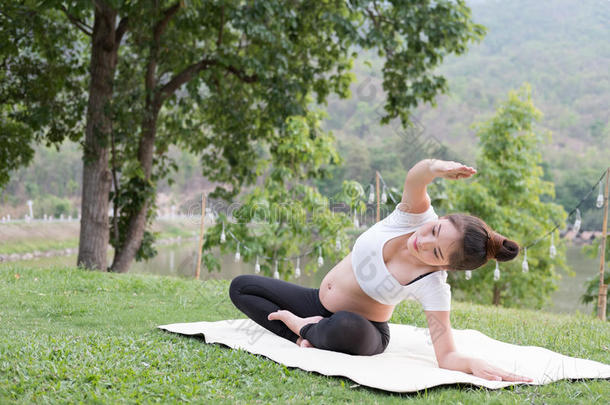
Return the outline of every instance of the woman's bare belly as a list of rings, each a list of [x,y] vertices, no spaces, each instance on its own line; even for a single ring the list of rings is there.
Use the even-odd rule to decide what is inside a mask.
[[[361,288],[357,282],[352,267],[351,252],[332,269],[328,273],[323,279],[319,289],[319,297],[325,308],[332,312],[342,311],[341,310],[353,312],[359,314],[372,321],[380,322],[389,321],[395,306],[382,304],[369,297]]]

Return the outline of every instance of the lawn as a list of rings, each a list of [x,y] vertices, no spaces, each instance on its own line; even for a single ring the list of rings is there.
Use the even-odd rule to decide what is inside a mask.
[[[205,282],[159,276],[94,272],[70,268],[35,269],[9,263],[0,266],[0,389],[0,403],[86,402],[95,403],[177,402],[181,401],[225,403],[322,403],[345,402],[388,403],[499,403],[606,403],[610,397],[610,381],[603,380],[562,381],[542,386],[518,386],[494,391],[466,384],[437,387],[413,394],[392,394],[355,385],[349,379],[324,376],[282,366],[264,358],[160,331],[156,325],[178,322],[209,321],[244,317],[229,301],[227,281],[210,280]],[[541,346],[567,355],[587,358],[610,364],[610,325],[586,315],[560,315],[536,311],[496,308],[453,301],[452,324],[455,329],[474,328],[496,339],[517,344]],[[391,322],[426,326],[424,314],[415,302],[404,302],[397,307]]]

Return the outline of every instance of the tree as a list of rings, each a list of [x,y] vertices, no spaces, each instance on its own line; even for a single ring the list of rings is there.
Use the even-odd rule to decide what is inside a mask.
[[[126,271],[130,263],[141,251],[146,225],[154,216],[154,192],[156,182],[167,174],[168,166],[163,164],[168,145],[176,143],[202,156],[204,172],[211,180],[230,183],[231,191],[219,186],[210,197],[233,198],[242,186],[254,183],[260,158],[255,147],[257,143],[268,143],[272,154],[286,132],[286,117],[307,117],[311,102],[324,103],[331,91],[346,98],[352,77],[350,70],[354,54],[350,47],[378,48],[387,58],[384,70],[384,87],[388,94],[383,122],[397,116],[408,124],[408,109],[421,100],[431,101],[436,93],[446,88],[444,78],[431,75],[429,71],[447,53],[465,51],[465,43],[482,35],[482,27],[470,23],[468,9],[461,3],[439,2],[432,8],[426,1],[418,8],[362,2],[343,3],[299,2],[287,7],[284,2],[236,3],[227,1],[203,6],[168,3],[146,11],[153,24],[131,28],[128,45],[138,56],[133,62],[142,64],[124,65],[130,73],[139,72],[144,78],[138,110],[132,110],[139,116],[138,145],[123,148],[121,160],[135,163],[128,172],[121,172],[121,184],[114,196],[115,206],[119,206],[115,244],[116,254],[111,268],[115,271]]]
[[[433,102],[435,96],[447,88],[445,78],[431,73],[446,55],[465,53],[467,43],[482,38],[484,28],[470,21],[470,11],[463,1],[420,1],[409,5],[363,1],[337,2],[299,1],[288,4],[282,1],[238,2],[228,0],[196,2],[171,1],[129,2],[95,0],[93,11],[78,2],[65,9],[62,2],[46,2],[47,6],[62,11],[79,30],[91,36],[91,75],[85,157],[83,196],[93,196],[83,207],[82,255],[78,262],[89,267],[103,267],[108,230],[107,205],[110,177],[114,185],[112,197],[114,208],[111,243],[115,246],[114,271],[126,271],[134,257],[143,257],[146,226],[154,216],[155,182],[168,175],[172,167],[167,158],[168,147],[174,144],[201,155],[204,174],[214,181],[228,183],[231,188],[217,187],[212,196],[228,200],[256,179],[256,168],[261,159],[256,144],[269,144],[271,152],[285,133],[287,117],[306,117],[313,103],[323,104],[331,92],[347,98],[355,49],[375,49],[385,57],[383,87],[387,94],[382,124],[398,116],[404,125],[409,124],[409,109],[424,101]],[[94,20],[92,31],[88,29],[87,18]],[[118,66],[116,79],[111,73]]]
[[[79,28],[91,36],[91,52],[89,93],[83,155],[83,177],[81,207],[81,221],[77,264],[84,267],[105,270],[107,266],[107,248],[109,239],[108,212],[109,203],[108,197],[111,185],[111,174],[108,167],[109,161],[109,148],[113,127],[111,113],[111,103],[114,93],[114,83],[119,47],[123,37],[128,28],[129,16],[122,17],[117,25],[118,11],[104,0],[94,1],[94,23],[90,33],[84,28],[85,24],[71,13],[82,10],[65,10],[66,15]],[[87,10],[81,11],[86,14]]]
[[[555,266],[566,268],[564,248],[560,242],[558,232],[553,232],[558,254],[554,259],[549,257],[550,236],[539,241],[535,239],[566,220],[566,213],[560,205],[552,202],[541,202],[544,196],[554,197],[554,183],[542,180],[541,155],[539,151],[545,138],[536,131],[534,126],[541,114],[532,103],[530,86],[526,84],[517,91],[509,92],[508,98],[501,103],[493,117],[478,125],[477,134],[479,141],[476,163],[478,174],[469,182],[451,182],[444,185],[447,198],[441,208],[451,212],[465,212],[482,218],[496,231],[511,239],[518,241],[522,247],[534,242],[538,242],[527,251],[530,272],[523,273],[521,268],[523,251],[518,259],[500,265],[502,275],[498,281],[493,280],[494,260],[473,272],[471,280],[465,280],[462,272],[449,272],[455,289],[464,291],[468,297],[479,303],[491,303],[495,305],[541,307],[548,301],[551,292],[557,289],[556,281],[559,277],[555,270]]]
[[[358,201],[363,195],[362,187],[356,183],[344,183],[343,193],[339,196],[343,201],[338,207],[335,201],[331,207],[327,198],[323,196],[313,187],[305,183],[307,179],[325,177],[328,173],[323,166],[338,164],[341,160],[334,150],[332,134],[320,131],[320,113],[311,112],[305,117],[288,117],[285,134],[257,170],[263,171],[268,166],[263,184],[255,187],[243,197],[243,201],[231,214],[221,213],[215,226],[208,228],[204,242],[203,262],[210,271],[220,269],[220,263],[210,252],[213,247],[220,247],[222,253],[239,251],[244,261],[259,262],[261,273],[272,276],[277,268],[278,273],[285,278],[296,271],[296,256],[301,257],[301,267],[305,273],[314,273],[317,266],[317,261],[307,261],[307,253],[320,254],[327,260],[333,261],[347,254],[347,238],[346,231],[352,227],[351,210],[362,204]],[[229,236],[223,244],[220,236],[223,231]]]
[[[49,145],[59,145],[65,139],[79,140],[82,131],[82,117],[86,99],[82,94],[83,76],[85,69],[81,53],[75,50],[68,52],[62,51],[81,40],[79,33],[72,32],[68,23],[62,20],[59,12],[39,13],[33,11],[19,2],[5,2],[0,10],[0,41],[3,45],[0,49],[0,190],[8,182],[11,171],[28,164],[34,155],[33,143],[43,142]]]
[[[67,137],[76,140],[82,139],[84,103],[88,95],[86,121],[84,130],[83,161],[82,216],[77,264],[89,268],[106,269],[108,237],[108,196],[111,182],[108,167],[108,147],[112,128],[110,102],[113,95],[113,86],[119,45],[127,29],[127,17],[117,21],[118,12],[104,0],[89,3],[77,2],[49,1],[38,3],[19,1],[3,6],[2,16],[7,23],[3,43],[13,44],[4,55],[4,74],[9,78],[6,92],[12,97],[4,98],[6,105],[1,110],[9,125],[3,141],[22,137],[19,141],[12,144],[5,142],[11,156],[14,150],[18,151],[14,165],[9,159],[9,169],[28,162],[32,155],[31,142],[38,141],[59,144]],[[86,75],[86,59],[89,59],[89,71]],[[86,19],[93,19],[92,27],[86,23]],[[82,92],[88,83],[88,93]]]

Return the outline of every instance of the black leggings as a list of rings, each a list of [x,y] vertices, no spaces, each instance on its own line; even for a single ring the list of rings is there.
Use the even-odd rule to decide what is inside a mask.
[[[346,353],[356,355],[372,355],[382,353],[388,345],[390,336],[388,323],[371,321],[358,314],[346,311],[330,312],[324,307],[319,299],[319,289],[307,288],[284,281],[257,275],[240,275],[232,280],[229,292],[231,300],[237,308],[258,324],[279,336],[296,343],[299,336],[293,332],[280,320],[269,321],[267,316],[271,313],[281,309],[289,311],[300,317],[321,316],[325,317],[317,323],[308,324],[302,327],[299,334],[302,338],[307,340],[316,348]]]

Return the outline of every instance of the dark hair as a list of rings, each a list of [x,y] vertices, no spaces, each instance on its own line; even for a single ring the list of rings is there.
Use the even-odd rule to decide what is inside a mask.
[[[458,270],[473,270],[484,265],[488,260],[493,259],[500,261],[508,261],[513,259],[519,254],[519,245],[515,242],[506,238],[498,233],[492,230],[484,221],[477,217],[464,214],[452,214],[445,216],[456,228],[463,235],[462,244],[462,249],[457,249],[449,258],[449,265],[451,269]]]

